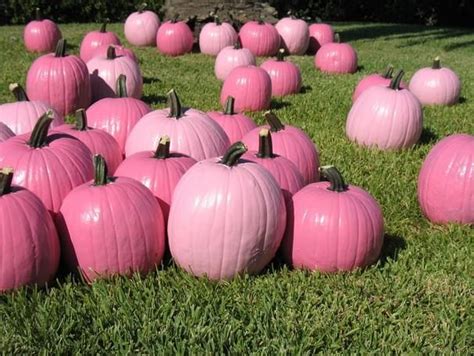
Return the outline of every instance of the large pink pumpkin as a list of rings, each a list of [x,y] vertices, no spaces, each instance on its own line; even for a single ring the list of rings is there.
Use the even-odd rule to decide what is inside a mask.
[[[130,132],[137,122],[145,115],[152,111],[149,105],[138,99],[129,97],[126,88],[126,77],[122,74],[117,80],[117,98],[105,98],[96,102],[87,109],[88,123],[92,127],[104,130],[115,138],[121,149],[122,153],[125,153],[125,146],[126,140]]]
[[[367,76],[360,80],[355,89],[352,96],[352,101],[355,102],[358,97],[366,90],[371,87],[376,85],[383,86],[389,86],[393,77],[392,75],[393,71],[393,66],[389,65],[386,70],[384,74],[380,75],[381,74],[372,74]],[[407,85],[402,81],[400,83],[400,88],[407,89]]]
[[[299,67],[292,62],[284,60],[284,49],[280,49],[276,60],[270,59],[262,63],[260,67],[268,73],[271,79],[272,87],[272,96],[280,97],[298,93],[301,89],[302,81],[301,73]]]
[[[185,270],[194,275],[206,277],[212,280],[229,279],[245,273],[254,274],[262,270],[273,258],[280,244],[286,223],[286,211],[283,195],[276,181],[266,169],[252,162],[246,162],[238,159],[247,150],[241,142],[236,142],[223,157],[199,162],[188,170],[176,187],[174,194],[169,217],[168,230],[170,248],[174,261]]]
[[[231,96],[235,98],[235,112],[252,111],[259,111],[269,109],[271,104],[272,84],[270,77],[266,71],[258,67],[251,65],[234,68],[225,80],[221,90],[220,99],[221,104],[224,105],[228,97]]]
[[[131,49],[124,47],[120,45],[107,45],[107,44],[96,48],[94,51],[91,59],[96,57],[100,57],[104,58],[107,57],[107,53],[109,48],[112,47],[115,49],[115,53],[117,57],[121,56],[125,56],[130,58],[139,65],[139,61],[135,54]]]
[[[280,46],[280,35],[274,26],[270,23],[266,23],[262,20],[257,21],[249,21],[243,25],[239,32],[239,38],[244,48],[248,48],[255,56],[272,56],[276,54]]]
[[[60,248],[57,233],[52,219],[45,207],[36,195],[21,187],[12,186],[13,170],[4,168],[0,170],[0,285],[0,293],[35,284],[41,286],[48,282],[55,276],[59,263]]]
[[[56,23],[48,19],[41,19],[40,8],[36,8],[36,19],[28,23],[25,27],[23,34],[24,43],[26,48],[29,52],[36,52],[45,53],[54,51],[56,44],[63,37],[60,30]]]
[[[53,115],[49,112],[41,117],[31,134],[22,135],[11,138],[0,145],[0,166],[13,168],[16,173],[13,180],[14,184],[24,187],[37,195],[46,207],[53,215],[58,211],[64,197],[75,187],[91,179],[93,174],[90,150],[80,141],[68,135],[56,133],[48,135],[48,130]]]
[[[121,45],[120,39],[118,37],[114,32],[107,31],[106,28],[107,24],[105,22],[101,27],[99,31],[92,31],[86,34],[81,43],[80,48],[80,58],[86,63],[93,58],[94,52],[98,47],[105,45]]]
[[[0,122],[0,143],[4,141],[5,141],[11,137],[15,136],[14,132],[5,124],[2,122]]]
[[[53,107],[59,114],[64,115],[70,114],[80,108],[88,108],[91,98],[91,89],[89,73],[86,65],[79,57],[66,54],[66,40],[61,39],[58,43],[55,53],[43,55],[33,62],[28,71],[26,85],[28,97],[32,100],[38,100],[47,103]]]
[[[285,259],[296,268],[315,270],[327,272],[347,271],[367,266],[377,261],[383,244],[384,226],[382,211],[376,200],[366,191],[356,186],[346,185],[340,173],[333,167],[322,167],[321,174],[330,182],[319,182],[308,185],[293,196],[291,207],[288,216],[288,223],[286,235],[282,243],[282,249]]]
[[[215,21],[205,24],[201,30],[199,37],[199,44],[201,52],[208,55],[217,56],[222,49],[229,46],[233,45],[238,39],[237,33],[231,24],[225,22],[221,22],[217,16],[215,16]]]
[[[160,25],[160,20],[157,14],[152,11],[145,10],[147,4],[143,4],[138,7],[138,11],[134,12],[127,17],[124,26],[124,31],[127,41],[136,46],[151,46],[155,45],[157,31]]]
[[[315,67],[319,69],[323,72],[340,74],[353,73],[357,71],[358,60],[356,52],[352,46],[346,43],[339,43],[340,39],[338,34],[335,34],[335,43],[328,43],[322,46],[317,52],[315,58]]]
[[[444,138],[431,149],[421,168],[418,180],[418,198],[422,211],[427,218],[434,223],[441,224],[451,223],[474,224],[474,136],[466,134],[456,134]]]
[[[297,19],[293,17],[286,17],[279,20],[275,26],[276,29],[281,37],[281,46],[285,48],[288,53],[294,55],[304,55],[308,49],[309,41],[309,32],[308,25],[305,21],[301,19]]]
[[[178,56],[183,55],[192,51],[194,40],[193,33],[187,24],[183,21],[177,21],[177,18],[162,24],[158,30],[156,37],[157,48],[162,54],[170,56]]]
[[[224,112],[208,112],[207,115],[212,119],[217,122],[227,135],[231,144],[242,139],[244,135],[253,129],[257,127],[257,126],[253,120],[247,116],[235,112],[234,107],[235,99],[230,96],[227,99]]]
[[[161,137],[167,135],[171,138],[171,151],[190,156],[198,161],[222,155],[229,146],[229,140],[226,134],[218,124],[210,118],[203,112],[192,108],[186,109],[182,108],[180,101],[175,91],[171,90],[169,94],[170,109],[156,110],[144,116],[134,127],[130,133],[125,146],[125,152],[127,157],[135,153],[143,151],[150,151],[155,149]]]
[[[236,41],[235,46],[230,46],[225,48],[220,51],[216,58],[215,65],[215,74],[218,79],[224,81],[233,69],[241,66],[256,65],[256,60],[254,55],[249,49],[241,47],[240,41]]]
[[[363,146],[374,146],[382,150],[410,148],[415,145],[418,141],[421,135],[423,126],[423,114],[421,105],[417,98],[409,91],[400,87],[400,82],[404,71],[400,71],[396,77],[392,79],[390,86],[374,86],[366,90],[353,105],[348,115],[346,123],[346,134],[350,140],[355,142]]]
[[[420,101],[424,105],[452,105],[458,102],[461,89],[461,81],[454,71],[446,67],[441,67],[439,56],[434,61],[431,68],[423,68],[417,71],[410,80],[409,89]]]
[[[285,157],[295,164],[298,169],[303,176],[305,184],[311,183],[319,180],[319,154],[315,145],[307,134],[302,130],[296,127],[288,125],[283,125],[279,119],[273,113],[267,112],[265,116],[269,125],[259,127],[251,131],[243,137],[242,141],[246,144],[249,150],[257,151],[259,148],[259,134],[262,129],[271,129],[273,149],[274,153]]]
[[[64,200],[57,218],[57,223],[63,246],[65,263],[72,269],[77,269],[84,277],[88,281],[120,275],[130,276],[134,273],[146,274],[154,269],[161,261],[164,254],[165,244],[165,228],[162,212],[158,202],[150,191],[140,183],[130,178],[124,177],[108,177],[105,160],[98,154],[94,157],[95,169],[95,177],[93,181],[84,184],[71,191]]]
[[[0,122],[2,122],[6,125],[16,134],[22,134],[31,132],[39,117],[49,110],[52,110],[53,114],[53,122],[51,123],[51,127],[55,127],[64,123],[64,118],[51,108],[51,106],[41,101],[30,101],[23,88],[18,83],[13,83],[8,87],[17,100],[15,103],[8,103],[0,105]]]
[[[309,54],[315,54],[324,44],[330,43],[334,41],[334,31],[331,25],[323,23],[314,23],[309,26],[309,35],[310,37],[308,50]]]

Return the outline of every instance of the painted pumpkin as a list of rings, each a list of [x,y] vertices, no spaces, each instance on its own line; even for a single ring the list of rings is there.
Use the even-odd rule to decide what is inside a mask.
[[[103,23],[99,31],[92,31],[86,34],[81,43],[80,48],[80,58],[86,63],[93,58],[94,52],[97,48],[106,45],[121,45],[121,42],[117,35],[113,32],[107,31],[106,27],[108,23]]]
[[[339,171],[334,166],[326,166],[321,168],[321,175],[330,182],[320,182],[311,184],[305,187],[293,196],[290,210],[288,214],[288,226],[282,245],[282,252],[287,262],[297,268],[329,272],[348,271],[367,266],[372,264],[378,260],[383,243],[384,233],[384,227],[382,211],[376,200],[367,191],[352,185],[346,185]]]
[[[331,25],[323,23],[314,23],[309,26],[309,45],[308,50],[309,54],[316,54],[319,49],[325,44],[334,42],[334,31]]]
[[[172,56],[178,56],[183,55],[192,51],[194,40],[193,33],[187,24],[183,21],[179,21],[175,18],[162,24],[158,30],[156,37],[156,42],[159,52],[165,55]]]
[[[25,27],[23,34],[24,43],[27,51],[43,53],[53,52],[57,43],[62,37],[62,35],[60,30],[56,23],[48,19],[42,19],[40,9],[36,7],[36,19],[28,23]]]
[[[138,6],[138,10],[129,15],[126,20],[124,26],[124,31],[127,41],[136,46],[154,46],[155,44],[157,32],[160,26],[160,20],[157,14],[152,11],[146,9],[146,2]]]
[[[9,129],[9,127],[2,122],[0,122],[0,143],[4,141],[5,141],[11,137],[15,136],[14,132],[13,131]]]
[[[205,24],[201,30],[199,37],[199,44],[201,52],[208,55],[217,56],[222,49],[226,47],[231,46],[237,41],[238,37],[237,33],[231,24],[225,22],[221,22],[218,16],[214,16],[215,21]]]
[[[287,52],[292,55],[304,55],[308,49],[309,41],[309,33],[308,24],[304,20],[300,19],[291,16],[280,19],[276,24],[275,27],[281,37],[281,46],[284,47]]]
[[[169,217],[168,230],[170,248],[174,261],[181,267],[193,275],[206,277],[212,280],[229,279],[245,273],[255,274],[261,271],[273,258],[280,244],[286,223],[286,212],[284,200],[280,187],[268,171],[259,165],[239,159],[246,149],[240,141],[231,146],[223,157],[199,162],[188,170],[176,187],[174,194]]]
[[[224,81],[233,69],[241,66],[256,65],[256,60],[254,55],[249,49],[241,47],[240,41],[236,41],[234,46],[225,47],[225,48],[221,50],[217,56],[215,63],[215,75],[219,80]]]
[[[298,93],[301,89],[302,81],[301,73],[299,67],[292,62],[284,60],[284,49],[280,49],[276,60],[271,59],[262,63],[260,67],[268,73],[271,79],[272,89],[272,96],[280,97]]]
[[[456,134],[444,138],[432,148],[422,165],[418,179],[418,198],[422,211],[427,218],[434,223],[441,224],[453,223],[474,224],[474,136],[466,134]]]
[[[99,47],[98,47],[94,50],[93,55],[91,59],[94,58],[98,57],[105,58],[107,57],[107,53],[109,48],[112,47],[115,49],[115,53],[117,57],[119,57],[123,56],[128,57],[138,64],[139,64],[139,61],[135,54],[131,49],[124,47],[120,45],[103,45]]]
[[[386,70],[384,74],[380,75],[381,74],[372,74],[367,76],[360,80],[355,89],[352,97],[352,101],[355,102],[358,97],[366,90],[371,87],[376,85],[385,86],[389,86],[393,77],[393,66],[389,65]],[[402,81],[400,83],[400,88],[407,89],[407,85]]]
[[[256,56],[271,56],[275,55],[280,47],[280,35],[274,26],[270,23],[266,23],[262,20],[257,21],[249,21],[242,26],[239,32],[239,38],[242,44],[242,47],[247,48]]]
[[[323,72],[328,73],[342,74],[351,73],[357,72],[358,60],[357,54],[353,47],[346,43],[340,43],[340,38],[338,34],[335,34],[335,43],[328,43],[322,46],[317,52],[315,58],[315,67]]]

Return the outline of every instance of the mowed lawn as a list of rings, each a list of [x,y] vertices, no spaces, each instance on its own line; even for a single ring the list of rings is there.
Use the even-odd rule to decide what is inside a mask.
[[[313,68],[313,56],[291,57],[303,70],[304,93],[272,102],[274,110],[284,122],[299,126],[307,131],[319,148],[322,164],[335,164],[343,173],[347,182],[363,187],[379,201],[383,209],[386,231],[383,254],[379,263],[362,271],[345,274],[328,275],[291,270],[278,260],[259,276],[243,277],[230,282],[214,283],[191,277],[168,262],[146,278],[122,279],[86,285],[66,275],[47,290],[26,289],[0,297],[0,351],[7,354],[46,353],[145,353],[188,354],[219,353],[245,354],[367,352],[382,354],[391,352],[468,354],[473,352],[473,274],[474,230],[468,226],[433,226],[422,217],[416,198],[417,176],[423,159],[434,144],[448,134],[463,132],[474,134],[474,31],[385,24],[335,23],[343,41],[351,42],[358,52],[360,69],[356,74],[333,76],[321,74]],[[384,152],[356,147],[346,139],[344,131],[346,116],[351,106],[352,90],[360,78],[372,72],[382,71],[390,63],[405,70],[407,81],[418,68],[431,65],[432,58],[439,55],[442,63],[457,71],[463,82],[461,103],[452,107],[424,108],[425,129],[420,143],[413,149],[400,152]],[[219,109],[220,82],[214,78],[213,59],[200,54],[192,54],[177,58],[166,58],[158,54],[155,48],[136,49],[144,76],[144,99],[155,108],[165,107],[167,90],[175,87],[184,105],[206,110]],[[24,83],[27,69],[36,56],[25,52],[22,43],[22,27],[3,27],[0,32],[0,102],[12,101],[7,85],[12,82]],[[82,36],[88,31],[100,28],[97,24],[61,25],[61,30],[71,45],[71,52],[77,53]],[[126,44],[121,23],[108,27],[117,32]],[[262,113],[254,113],[253,118],[262,123]]]

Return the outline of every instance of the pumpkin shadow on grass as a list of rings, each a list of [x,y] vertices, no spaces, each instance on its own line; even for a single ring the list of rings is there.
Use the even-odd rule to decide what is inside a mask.
[[[384,240],[380,256],[380,265],[383,266],[389,261],[396,261],[401,251],[405,250],[407,246],[406,240],[402,237],[398,235],[386,234],[384,236]]]
[[[458,104],[463,104],[467,102],[467,99],[463,96],[462,95],[459,99]]]
[[[424,127],[422,131],[422,132],[418,145],[422,145],[431,144],[435,142],[439,139],[439,137],[432,129],[428,127]]]
[[[303,85],[305,86],[302,86],[299,93],[302,94],[308,93],[312,91],[312,86],[308,85]]]
[[[150,95],[145,95],[140,99],[148,104],[160,104],[167,103],[167,97],[162,95],[152,94],[148,94]]]
[[[288,107],[292,105],[290,102],[284,101],[280,99],[272,98],[271,101],[271,106],[270,106],[272,110],[276,110]]]
[[[143,77],[143,83],[146,84],[160,83],[162,82],[161,79],[160,79],[156,77]]]

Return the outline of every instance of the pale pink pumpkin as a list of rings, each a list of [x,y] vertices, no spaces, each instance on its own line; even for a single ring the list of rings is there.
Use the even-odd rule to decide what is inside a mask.
[[[431,68],[423,68],[417,71],[410,80],[409,89],[419,100],[424,105],[452,105],[458,103],[461,90],[461,81],[455,72],[449,68],[441,66],[439,57],[436,57]]]
[[[288,159],[295,164],[304,179],[305,185],[319,180],[319,154],[315,145],[309,136],[302,130],[296,127],[288,125],[283,125],[275,114],[268,112],[264,114],[269,125],[261,126],[251,131],[243,137],[242,141],[246,144],[249,150],[257,151],[259,148],[259,134],[262,129],[270,129],[272,136],[272,143],[274,153],[282,156]]]
[[[97,48],[106,45],[121,45],[121,42],[117,35],[113,32],[107,31],[106,27],[108,23],[103,23],[99,31],[92,31],[86,34],[81,43],[80,48],[80,58],[86,63],[93,58],[94,52]]]
[[[322,72],[340,74],[353,73],[357,71],[358,59],[357,54],[353,47],[346,43],[340,43],[340,39],[338,34],[335,34],[335,43],[328,43],[322,46],[317,52],[315,58],[315,67],[322,71]]]
[[[308,54],[315,54],[325,44],[334,42],[334,37],[335,33],[331,25],[323,23],[314,23],[309,26],[309,34],[310,38],[309,41]]]
[[[214,16],[215,20],[216,21],[205,24],[201,30],[199,37],[199,44],[201,52],[208,55],[217,56],[222,49],[226,47],[231,46],[238,40],[238,36],[235,30],[232,25],[226,22],[221,22],[218,16]]]
[[[218,123],[220,127],[224,130],[228,137],[231,144],[237,141],[241,140],[244,135],[253,129],[257,127],[257,126],[253,120],[247,116],[235,112],[234,107],[235,99],[230,96],[227,99],[224,112],[208,112],[207,115],[212,119]]]
[[[304,55],[308,49],[309,41],[309,33],[308,24],[304,20],[300,19],[291,16],[280,19],[276,24],[275,27],[281,37],[281,46],[284,47],[287,52],[292,55]]]
[[[64,200],[57,218],[58,229],[63,245],[64,259],[69,268],[79,271],[88,282],[118,275],[129,276],[135,273],[145,274],[155,269],[163,258],[165,246],[165,227],[162,212],[158,202],[150,191],[140,183],[131,178],[123,177],[108,177],[105,160],[99,154],[94,157],[95,175],[94,180],[86,183],[72,190]]]
[[[0,143],[4,141],[5,141],[11,137],[15,136],[14,132],[5,124],[2,122],[0,122]]]
[[[36,7],[36,19],[28,23],[25,27],[23,34],[24,43],[27,51],[32,52],[48,53],[54,51],[56,44],[63,37],[60,30],[56,23],[48,19],[42,19],[40,9]]]
[[[58,114],[51,106],[41,101],[30,101],[23,88],[17,83],[13,83],[8,87],[17,100],[13,103],[7,103],[0,105],[0,121],[6,125],[17,135],[31,132],[39,117],[49,110],[51,110],[53,114],[53,122],[51,123],[51,127],[55,127],[64,124],[64,120],[63,116]]]
[[[439,224],[455,223],[474,224],[474,136],[467,134],[455,134],[444,138],[433,147],[427,156],[421,168],[418,179],[418,199],[423,213],[431,222]]]
[[[376,200],[367,191],[352,185],[346,185],[340,173],[332,166],[322,167],[321,175],[329,181],[314,183],[305,187],[293,196],[288,215],[288,223],[286,233],[282,243],[282,250],[285,260],[296,268],[314,270],[325,272],[349,271],[370,265],[378,260],[383,243],[384,231],[384,225],[382,211]]]
[[[157,32],[160,26],[160,20],[157,14],[152,11],[146,10],[146,5],[145,3],[138,6],[138,10],[129,15],[126,20],[124,26],[124,33],[127,41],[136,46],[154,46]]]
[[[135,54],[131,49],[124,47],[120,45],[103,45],[101,46],[96,48],[94,51],[91,59],[96,57],[100,57],[104,58],[107,57],[107,54],[109,47],[113,47],[115,49],[115,53],[117,57],[121,56],[125,56],[130,58],[139,65],[139,61]]]
[[[284,61],[284,49],[280,49],[276,60],[270,59],[262,63],[260,67],[268,73],[271,79],[272,89],[272,96],[280,97],[295,94],[301,90],[302,82],[301,71],[297,65],[289,61]]]
[[[26,85],[28,97],[33,101],[39,100],[48,104],[61,115],[66,115],[76,111],[78,108],[88,108],[91,98],[91,89],[89,73],[86,65],[79,57],[66,54],[66,40],[61,39],[58,43],[55,53],[47,54],[40,57],[33,62],[28,71]]]
[[[257,21],[249,21],[242,26],[239,32],[239,38],[242,44],[242,47],[247,48],[256,56],[271,56],[275,55],[280,47],[280,35],[274,26],[270,23],[266,23],[262,20]]]
[[[215,65],[215,73],[216,77],[220,80],[225,80],[232,70],[236,68],[241,66],[256,65],[256,61],[255,57],[249,49],[241,47],[240,41],[236,41],[233,46],[226,47],[220,51],[216,58]]]
[[[96,102],[87,109],[88,122],[91,127],[101,129],[105,131],[115,138],[119,145],[122,153],[125,153],[125,146],[126,140],[130,132],[137,122],[145,115],[152,111],[149,105],[142,101],[128,96],[126,88],[126,77],[121,74],[117,80],[117,87],[116,92],[118,97],[114,98],[105,98]]]
[[[134,127],[130,133],[125,146],[125,152],[127,157],[135,153],[143,151],[150,151],[156,148],[160,138],[166,135],[170,137],[171,141],[171,150],[175,152],[187,155],[198,161],[222,155],[229,145],[229,140],[226,134],[218,124],[203,112],[192,108],[186,109],[182,107],[179,99],[175,91],[171,90],[169,94],[170,109],[156,110],[144,116]]]
[[[358,97],[366,90],[371,87],[376,85],[383,86],[389,86],[393,77],[392,75],[393,71],[393,66],[389,65],[386,70],[384,74],[380,75],[381,74],[372,74],[367,76],[360,80],[355,89],[352,96],[352,101],[355,102]],[[408,86],[402,81],[400,83],[400,88],[407,89]]]
[[[235,98],[235,111],[239,113],[245,111],[259,111],[269,109],[271,104],[272,85],[270,77],[266,71],[258,67],[252,65],[235,68],[224,81],[220,96],[221,105],[224,105],[228,97],[231,96]]]
[[[242,142],[236,142],[222,158],[215,158],[200,162],[190,168],[177,185],[173,196],[168,225],[168,234],[171,253],[175,262],[192,275],[206,277],[212,280],[231,279],[244,273],[255,274],[261,271],[273,258],[280,244],[286,223],[286,212],[284,200],[280,187],[268,171],[259,165],[239,159],[246,149]]]
[[[178,56],[183,55],[192,51],[194,40],[193,33],[187,24],[183,21],[178,21],[177,18],[163,23],[158,30],[156,37],[156,41],[157,47],[160,53],[170,56]]]
[[[35,194],[23,188],[11,185],[13,177],[12,169],[2,168],[0,174],[0,262],[0,293],[31,285],[37,285],[42,286],[53,279],[58,268],[60,251],[58,236],[52,219],[44,205]]]
[[[400,71],[395,78],[393,78],[389,87],[381,86],[374,86],[366,89],[353,105],[348,115],[346,123],[346,134],[350,140],[355,142],[363,146],[376,147],[384,150],[409,148],[415,145],[418,141],[421,135],[423,126],[423,114],[420,102],[409,90],[400,87],[400,82],[404,71]]]

